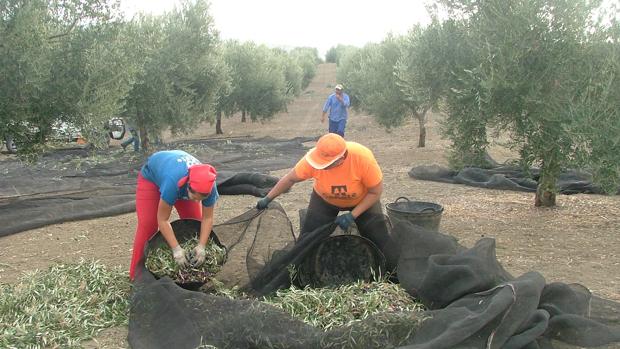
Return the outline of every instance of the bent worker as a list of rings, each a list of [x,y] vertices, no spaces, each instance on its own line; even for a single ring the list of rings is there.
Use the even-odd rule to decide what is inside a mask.
[[[354,221],[361,235],[371,240],[386,256],[388,269],[392,270],[396,267],[397,255],[394,251],[389,251],[391,239],[382,210],[380,200],[383,190],[383,179],[382,172],[372,152],[361,144],[345,141],[339,134],[329,133],[319,139],[315,148],[311,149],[296,165],[290,172],[280,179],[267,195],[258,201],[256,207],[260,210],[266,208],[272,200],[288,190],[296,183],[313,178],[314,184],[301,234],[310,232],[328,223],[334,222],[346,232]],[[344,214],[338,215],[342,211],[348,211]]]
[[[191,263],[197,266],[204,263],[206,256],[206,248],[213,226],[214,206],[219,196],[215,182],[216,178],[216,171],[214,167],[208,164],[202,164],[193,156],[181,150],[159,151],[150,156],[138,175],[136,194],[136,210],[138,221],[134,241],[132,258],[130,268],[130,279],[134,281],[137,263],[143,258],[145,245],[150,238],[159,230],[167,243],[172,250],[175,261],[181,267]],[[192,261],[188,261],[188,253],[179,245],[169,220],[174,205],[181,219],[193,219],[201,221],[201,225],[198,245],[194,248]]]

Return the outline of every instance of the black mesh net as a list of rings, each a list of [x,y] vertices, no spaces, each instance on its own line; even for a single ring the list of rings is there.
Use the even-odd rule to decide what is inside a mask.
[[[531,168],[526,172],[520,167],[509,165],[497,165],[492,168],[488,168],[466,167],[458,171],[436,165],[422,165],[412,168],[409,172],[409,176],[416,179],[434,181],[446,183],[461,184],[469,186],[491,189],[495,189],[530,192],[535,192],[540,174],[540,170],[536,168]],[[558,192],[565,194],[590,193],[597,194],[603,194],[604,192],[600,187],[593,183],[593,178],[591,174],[578,170],[566,170],[560,173],[557,183]]]
[[[108,150],[95,152],[85,148],[58,149],[42,155],[34,165],[11,158],[0,161],[3,174],[0,178],[0,237],[55,223],[117,215],[134,211],[136,178],[148,154],[113,153]],[[316,138],[296,138],[289,140],[240,138],[236,139],[190,140],[168,144],[167,149],[184,149],[202,161],[214,165],[218,172],[217,183],[219,195],[251,195],[263,197],[279,179],[264,173],[293,166],[307,150],[303,143]]]
[[[495,257],[495,240],[488,238],[481,239],[471,248],[463,247],[452,237],[405,222],[398,222],[391,229],[392,238],[400,248],[400,257],[397,269],[401,286],[411,295],[423,303],[428,311],[382,312],[351,324],[326,331],[306,324],[277,308],[260,301],[261,297],[291,284],[290,267],[299,267],[334,231],[334,225],[325,225],[294,240],[290,221],[280,206],[273,202],[263,213],[253,210],[214,228],[215,234],[228,251],[228,257],[217,277],[228,286],[239,286],[251,295],[250,299],[237,300],[209,293],[208,286],[196,291],[186,290],[167,278],[156,279],[144,268],[135,282],[132,296],[128,338],[132,348],[193,348],[213,346],[220,348],[516,348],[618,347],[620,340],[620,304],[593,296],[586,287],[577,284],[547,283],[542,275],[533,271],[515,278],[504,270]]]

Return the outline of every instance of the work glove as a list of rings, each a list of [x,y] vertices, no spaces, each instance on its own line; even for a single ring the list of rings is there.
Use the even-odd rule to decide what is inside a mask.
[[[347,231],[351,225],[355,220],[353,216],[350,212],[345,213],[347,214],[343,214],[336,217],[335,222],[343,231]]]
[[[173,253],[173,256],[176,262],[180,268],[184,268],[188,263],[188,262],[185,251],[180,245],[178,245],[172,249]]]
[[[273,200],[266,196],[257,201],[256,208],[259,210],[263,210],[267,208],[268,204]]]
[[[198,244],[194,249],[192,258],[191,262],[194,267],[198,267],[205,263],[206,255],[206,246]]]

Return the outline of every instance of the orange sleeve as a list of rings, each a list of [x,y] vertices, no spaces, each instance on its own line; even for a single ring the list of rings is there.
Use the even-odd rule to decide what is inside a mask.
[[[296,176],[301,179],[304,180],[308,179],[313,177],[313,172],[314,170],[305,159],[305,157],[302,157],[295,166],[294,169]]]

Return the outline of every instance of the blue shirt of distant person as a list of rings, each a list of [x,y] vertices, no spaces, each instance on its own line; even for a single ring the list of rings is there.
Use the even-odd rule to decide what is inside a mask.
[[[339,134],[343,139],[348,116],[348,109],[350,106],[350,99],[348,95],[343,92],[343,87],[340,83],[335,86],[335,91],[328,97],[323,107],[323,111],[321,119],[321,122],[324,122],[328,111],[329,111],[329,132]]]

